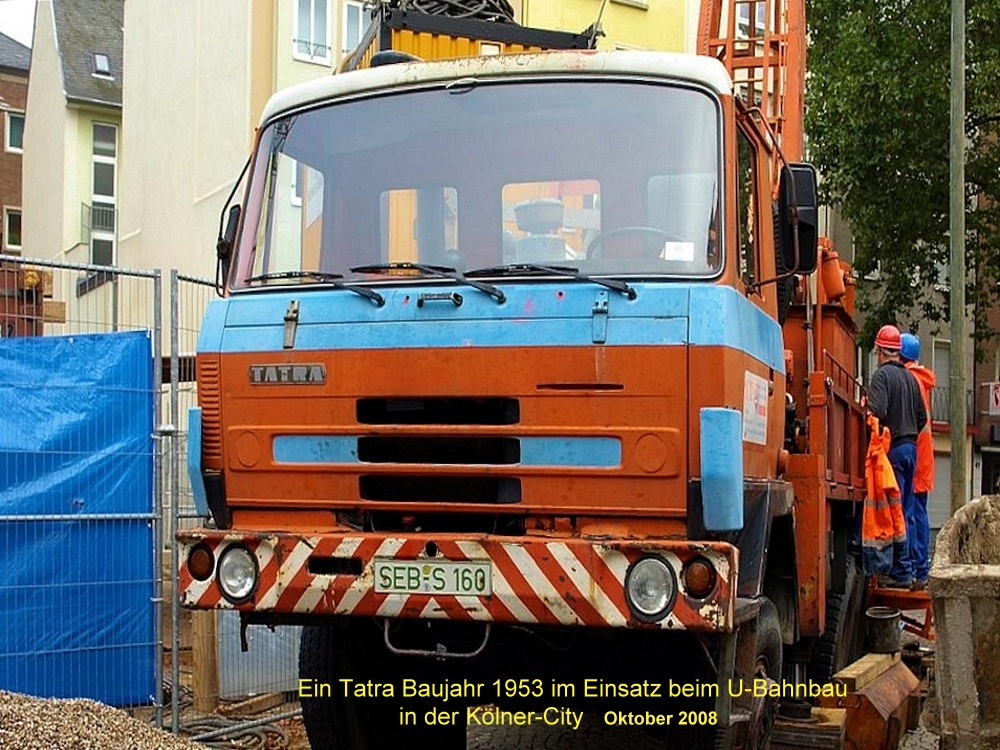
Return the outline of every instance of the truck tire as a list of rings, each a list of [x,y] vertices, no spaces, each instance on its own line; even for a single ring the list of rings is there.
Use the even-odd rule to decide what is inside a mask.
[[[770,740],[777,713],[777,699],[765,698],[754,706],[760,711],[755,723],[752,715],[750,725],[740,724],[735,728],[719,726],[681,727],[671,724],[666,730],[666,748],[702,748],[714,750],[767,750],[770,746]],[[772,601],[765,597],[760,597],[755,631],[741,630],[740,638],[752,635],[755,640],[756,666],[750,679],[767,678],[780,682],[783,665],[783,649],[780,618],[776,607]],[[714,710],[713,706],[702,699],[702,703],[673,704],[685,710]]]
[[[308,626],[303,628],[300,644],[299,663],[299,680],[314,680],[319,684],[335,684],[338,671],[334,662],[335,658],[336,628],[330,624],[323,626]],[[315,750],[335,750],[336,746],[333,723],[333,697],[311,698],[301,697],[300,701],[305,726],[310,745]]]
[[[763,672],[757,676],[765,676],[779,682],[782,678],[783,658],[783,649],[780,618],[775,604],[769,599],[765,597],[760,597],[756,636],[757,642],[757,659],[758,667]]]
[[[769,679],[779,683],[782,679],[783,657],[783,649],[780,618],[776,607],[770,599],[761,596],[759,600],[759,611],[756,628],[756,663],[754,679]],[[777,715],[778,700],[765,697],[754,709],[759,709],[759,716],[752,718],[745,747],[749,750],[767,750],[771,743],[771,736]]]
[[[854,555],[848,555],[844,592],[832,592],[827,595],[825,633],[815,642],[808,670],[809,679],[820,684],[827,684],[836,673],[854,661],[862,655],[864,639],[864,627],[863,614],[865,603],[865,581]]]
[[[341,692],[339,678],[348,677],[361,681],[392,682],[398,692],[401,687],[398,677],[405,675],[398,665],[393,665],[376,629],[367,620],[343,625],[308,626],[303,628],[300,646],[299,680],[316,680],[309,685],[330,685],[330,697],[300,698],[306,731],[312,750],[395,750],[406,747],[432,747],[438,750],[465,750],[465,721],[458,726],[430,727],[422,723],[423,713],[434,705],[429,703],[421,709],[416,702],[408,701],[417,714],[417,725],[400,726],[400,704],[398,700],[375,697],[356,698]],[[412,672],[420,674],[420,663],[415,663]]]

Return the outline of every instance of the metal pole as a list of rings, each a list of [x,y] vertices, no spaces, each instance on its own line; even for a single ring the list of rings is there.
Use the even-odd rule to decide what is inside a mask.
[[[155,687],[154,699],[155,725],[160,729],[163,725],[163,665],[162,652],[163,647],[162,620],[163,614],[162,535],[162,506],[163,498],[162,475],[162,439],[160,432],[162,412],[162,278],[158,269],[153,278],[153,347],[154,419],[154,478],[153,538],[154,594],[154,636],[155,650],[154,671]]]
[[[966,306],[965,297],[965,135],[964,131],[965,111],[965,0],[951,0],[950,141],[950,311],[951,333],[950,380],[951,444],[951,510],[953,514],[966,503],[967,495],[966,486],[967,458],[966,446],[967,420],[965,348],[967,338],[965,319]]]
[[[179,290],[178,271],[172,268],[170,279],[170,400],[171,424],[176,428],[171,439],[170,473],[171,489],[171,587],[172,597],[170,605],[172,620],[171,661],[171,731],[175,734],[179,733],[180,719],[179,713],[180,703],[180,610],[178,604],[178,590],[179,586],[178,567],[179,544],[177,540],[177,521],[179,514],[179,455],[180,451],[179,428]]]

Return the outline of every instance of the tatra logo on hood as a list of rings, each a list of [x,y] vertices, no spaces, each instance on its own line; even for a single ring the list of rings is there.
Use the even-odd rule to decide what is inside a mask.
[[[296,364],[294,365],[251,365],[249,369],[249,379],[251,384],[286,384],[291,385],[324,384],[326,380],[325,364]]]

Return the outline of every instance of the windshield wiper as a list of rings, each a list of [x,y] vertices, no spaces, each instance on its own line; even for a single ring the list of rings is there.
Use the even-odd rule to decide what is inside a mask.
[[[366,265],[351,268],[351,272],[375,274],[390,274],[395,271],[418,271],[426,275],[447,279],[466,284],[497,299],[498,303],[505,303],[506,297],[503,291],[492,285],[471,280],[455,268],[408,262],[390,262],[390,263]]]
[[[319,282],[329,284],[337,289],[344,289],[360,295],[372,301],[380,308],[386,303],[382,295],[368,288],[340,282],[343,278],[342,274],[308,271],[289,270],[262,274],[250,277],[244,281],[248,283],[275,280],[298,279],[313,279]]]
[[[531,264],[509,264],[475,269],[466,273],[466,276],[523,275],[532,275],[545,274],[568,277],[596,284],[624,293],[631,300],[635,299],[637,295],[636,290],[624,281],[590,276],[581,272],[576,267],[562,266],[554,266]]]

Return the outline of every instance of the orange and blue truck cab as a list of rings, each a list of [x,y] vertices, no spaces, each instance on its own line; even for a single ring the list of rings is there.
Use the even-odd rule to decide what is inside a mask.
[[[213,526],[181,532],[180,596],[186,607],[238,609],[248,624],[375,622],[389,651],[434,656],[435,665],[456,654],[496,676],[524,658],[565,659],[561,671],[572,675],[585,643],[590,664],[606,658],[608,674],[642,671],[659,648],[673,656],[657,663],[656,677],[693,681],[683,665],[702,653],[695,639],[710,638],[722,668],[735,660],[735,632],[759,615],[773,519],[787,519],[780,541],[791,543],[792,486],[779,476],[785,433],[785,352],[774,287],[753,283],[776,276],[768,139],[737,113],[729,75],[716,60],[664,53],[574,51],[381,66],[311,82],[277,94],[264,111],[246,193],[229,237],[225,296],[210,305],[198,343],[199,409],[191,413],[191,483]],[[729,721],[730,701],[723,695],[716,705]]]

